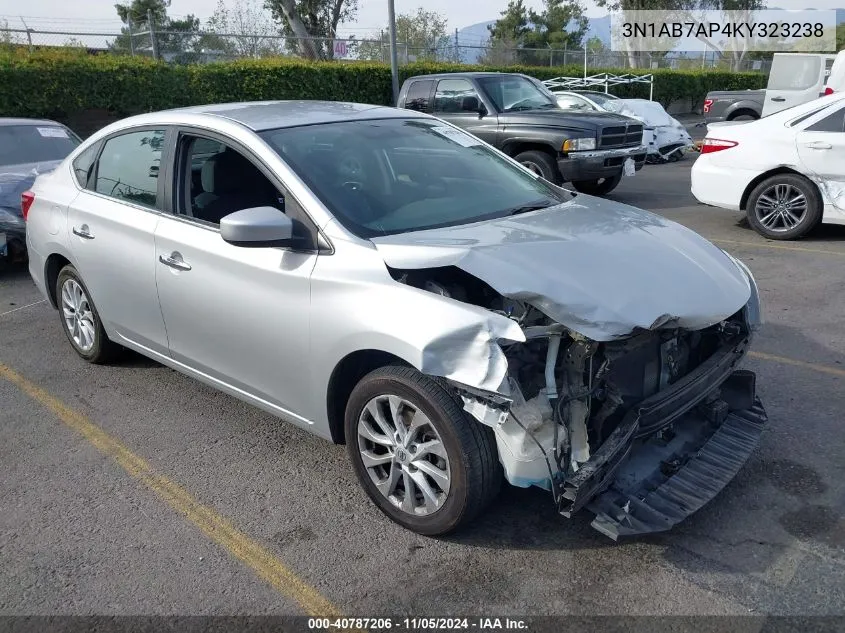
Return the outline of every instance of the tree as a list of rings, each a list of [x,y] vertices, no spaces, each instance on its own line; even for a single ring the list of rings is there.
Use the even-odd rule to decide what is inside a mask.
[[[271,11],[274,19],[282,24],[288,49],[307,59],[333,59],[333,42],[336,37],[338,23],[352,20],[357,10],[358,0],[265,0],[265,7]]]
[[[702,10],[719,10],[725,18],[730,17],[730,21],[748,23],[753,22],[752,17],[753,12],[766,8],[766,0],[699,0],[698,8]],[[747,36],[743,42],[734,42],[734,46],[729,49],[721,49],[706,37],[697,37],[713,50],[717,52],[722,59],[728,58],[732,72],[741,70],[742,63],[748,51],[748,47],[751,42],[751,38]]]
[[[508,6],[501,14],[501,18],[489,28],[491,36],[491,49],[495,50],[505,42],[516,43],[516,60],[528,64],[547,64],[551,53],[545,51],[576,49],[580,47],[588,26],[588,21],[584,14],[584,8],[579,0],[543,0],[543,10],[539,13],[526,7],[523,0],[510,0]]]
[[[215,11],[206,23],[206,28],[198,43],[202,51],[218,51],[229,57],[255,57],[280,56],[283,52],[284,41],[263,6],[255,0],[235,0],[228,5],[225,0],[219,0]]]
[[[133,50],[151,55],[153,49],[152,45],[150,17],[152,17],[152,27],[156,34],[156,43],[159,55],[175,58],[181,55],[194,53],[199,36],[200,22],[195,16],[189,15],[179,20],[171,20],[166,13],[172,0],[132,0],[131,4],[124,5],[118,4],[114,5],[120,19],[126,26],[121,29],[121,33],[109,46],[113,51],[127,53]],[[142,34],[134,35],[137,31]]]
[[[441,14],[419,7],[414,13],[396,15],[396,34],[397,46],[405,49],[409,55],[413,55],[419,60],[435,60],[439,57],[455,61],[454,47],[447,34],[447,19]],[[385,61],[389,51],[389,34],[386,26],[377,41],[365,41],[357,44],[357,55],[359,59]]]

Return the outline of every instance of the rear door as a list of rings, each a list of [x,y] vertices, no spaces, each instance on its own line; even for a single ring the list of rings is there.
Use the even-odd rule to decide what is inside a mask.
[[[163,154],[170,131],[164,126],[132,129],[107,138],[94,165],[84,174],[77,173],[77,178],[85,187],[68,208],[68,223],[69,241],[77,268],[111,337],[118,334],[117,343],[123,339],[163,354],[167,354],[167,340],[155,282],[154,233],[160,218],[164,193],[164,179],[159,177]],[[75,163],[75,169],[82,169]]]
[[[816,54],[802,54],[787,53],[774,55],[773,61],[764,101],[762,116],[767,116],[774,113],[818,98],[823,94],[825,79],[829,68],[828,57],[832,60],[834,56],[827,56]]]
[[[808,123],[805,128],[797,134],[796,139],[798,153],[804,167],[811,176],[823,180],[826,186],[835,185],[827,192],[841,192],[845,183],[845,105],[828,110],[813,122]]]
[[[498,138],[498,118],[490,104],[485,104],[479,92],[469,80],[461,78],[443,79],[438,81],[434,97],[433,114],[463,129],[486,142],[496,146]],[[482,114],[478,110],[482,104],[486,112]]]

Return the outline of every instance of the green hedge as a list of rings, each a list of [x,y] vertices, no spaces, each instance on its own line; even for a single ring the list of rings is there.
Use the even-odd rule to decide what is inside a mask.
[[[391,80],[389,66],[379,63],[307,62],[287,59],[251,60],[200,65],[171,65],[142,58],[87,54],[73,51],[38,51],[31,54],[18,50],[0,51],[0,116],[50,117],[65,120],[75,113],[91,110],[104,110],[119,116],[202,103],[274,99],[324,99],[386,104],[391,102]],[[698,104],[709,90],[759,88],[765,86],[765,76],[757,73],[734,73],[715,71],[680,71],[655,70],[654,98],[667,105],[674,101],[687,98]],[[419,63],[402,66],[400,80],[415,74],[472,70],[492,70],[520,72],[544,79],[565,75],[580,76],[584,70],[578,66],[553,67],[485,67],[448,64]],[[647,86],[631,86],[613,91],[621,96],[648,96]],[[591,69],[591,73],[615,70]]]

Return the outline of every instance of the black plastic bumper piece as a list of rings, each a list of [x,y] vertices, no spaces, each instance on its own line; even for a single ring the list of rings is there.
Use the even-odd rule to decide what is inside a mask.
[[[630,459],[617,470],[608,489],[593,499],[585,508],[597,514],[591,527],[615,540],[621,537],[666,531],[698,510],[718,494],[737,473],[755,448],[767,421],[767,415],[759,399],[755,397],[752,406],[743,410],[728,412],[723,420],[715,419],[700,408],[685,415],[673,425],[671,437],[659,435],[637,443],[630,449]]]

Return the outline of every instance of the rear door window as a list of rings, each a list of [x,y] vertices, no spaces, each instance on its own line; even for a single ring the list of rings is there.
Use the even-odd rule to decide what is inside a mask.
[[[159,207],[158,192],[158,180],[165,137],[165,129],[132,132],[111,138],[106,141],[98,162],[94,190],[99,193],[123,201],[150,208]]]
[[[424,112],[429,111],[429,101],[431,92],[434,82],[433,80],[424,80],[420,81],[415,81],[410,84],[406,97],[404,107],[408,109]]]

